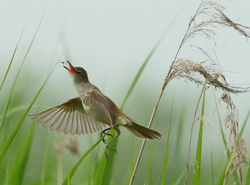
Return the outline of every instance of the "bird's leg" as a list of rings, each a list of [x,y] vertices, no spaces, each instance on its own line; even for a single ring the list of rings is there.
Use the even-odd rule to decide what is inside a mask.
[[[107,159],[108,159],[108,155],[106,150],[109,149],[116,152],[116,153],[118,152],[114,149],[109,147],[110,144],[119,136],[121,132],[120,131],[117,127],[114,127],[114,128],[116,132],[116,136],[107,144],[105,148],[105,153],[104,151],[106,158]]]
[[[107,131],[108,131],[113,127],[108,127],[110,128],[104,129],[101,133],[101,139],[103,136],[104,135],[105,135]],[[106,140],[103,138],[102,140],[104,144],[105,143],[106,145]],[[108,133],[107,135],[112,137],[113,139],[113,135]]]

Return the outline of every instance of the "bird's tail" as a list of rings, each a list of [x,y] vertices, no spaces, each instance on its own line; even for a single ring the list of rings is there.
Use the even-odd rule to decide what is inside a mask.
[[[149,128],[145,127],[134,121],[130,120],[132,124],[130,124],[124,125],[126,129],[128,129],[132,134],[141,139],[152,139],[150,140],[158,139],[163,136],[163,134],[159,132]]]

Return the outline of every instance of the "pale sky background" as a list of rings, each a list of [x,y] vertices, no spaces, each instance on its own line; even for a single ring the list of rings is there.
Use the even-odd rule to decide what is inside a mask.
[[[139,119],[136,115],[144,105],[144,101],[149,101],[154,105],[160,92],[162,84],[186,30],[190,19],[196,10],[200,2],[199,0],[187,0],[165,1],[161,0],[125,1],[110,0],[104,1],[88,1],[80,0],[68,1],[64,0],[38,1],[0,1],[0,23],[1,27],[0,42],[0,80],[4,75],[21,33],[24,30],[10,74],[14,77],[16,73],[14,68],[18,69],[33,37],[44,12],[44,17],[24,66],[24,71],[21,75],[29,74],[35,76],[30,80],[37,83],[37,87],[27,89],[32,98],[60,56],[64,52],[62,60],[68,59],[74,65],[84,67],[88,72],[90,81],[104,91],[106,95],[115,101],[119,107],[132,81],[140,67],[165,30],[170,29],[150,61],[125,107],[126,111],[133,107],[132,115]],[[217,53],[217,57],[229,83],[245,87],[250,85],[250,46],[248,41],[231,28],[219,27],[216,31],[217,48],[212,42],[199,37],[189,40],[180,52],[179,57],[186,58],[196,61],[206,60],[199,51],[190,45],[204,46],[208,53],[213,54],[212,47]],[[68,75],[59,63],[42,93],[40,99],[45,100],[45,106],[51,106],[76,96]],[[178,105],[184,102],[196,104],[201,89],[191,83],[186,83],[182,80],[173,80],[167,88],[161,104],[166,104],[172,101],[174,91],[177,104],[176,112],[179,112]],[[225,14],[233,20],[243,25],[250,26],[250,0],[218,1],[226,7]],[[249,101],[250,93],[232,97],[240,112],[240,123],[243,121],[250,107]],[[139,93],[141,88],[152,95],[148,99]],[[150,107],[146,113],[145,126],[154,107]],[[213,116],[214,103],[212,101],[208,118]],[[176,19],[173,25],[168,27],[175,17]],[[169,114],[169,110],[160,110]],[[249,124],[245,130],[250,129]],[[192,110],[196,107],[192,105]]]

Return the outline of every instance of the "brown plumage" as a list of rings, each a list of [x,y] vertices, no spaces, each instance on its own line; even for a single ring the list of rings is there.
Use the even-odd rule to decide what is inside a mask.
[[[37,123],[38,122],[42,123],[42,127],[47,128],[51,131],[55,131],[59,133],[69,134],[87,134],[103,130],[102,131],[101,136],[103,134],[117,123],[116,127],[114,128],[116,132],[116,136],[106,145],[105,151],[106,157],[108,157],[106,150],[108,148],[114,151],[117,151],[115,149],[109,148],[110,143],[116,139],[120,135],[120,131],[118,128],[118,126],[123,126],[127,129],[133,134],[137,137],[141,139],[158,139],[163,136],[160,132],[147,128],[141,125],[137,122],[131,118],[125,115],[115,104],[112,100],[107,97],[95,86],[90,83],[88,79],[87,72],[83,68],[79,67],[74,67],[68,62],[70,69],[64,66],[69,72],[72,81],[79,96],[75,98],[69,100],[59,105],[35,114],[29,116],[33,119],[37,119]],[[109,124],[110,128],[105,129]]]

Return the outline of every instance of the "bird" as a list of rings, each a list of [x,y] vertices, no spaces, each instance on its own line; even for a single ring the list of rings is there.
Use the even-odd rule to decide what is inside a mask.
[[[36,120],[36,122],[41,123],[43,128],[48,128],[49,131],[54,131],[58,133],[70,134],[73,135],[90,134],[96,132],[101,131],[101,137],[109,131],[113,127],[115,131],[115,137],[108,133],[107,135],[112,136],[111,142],[106,143],[105,139],[102,140],[106,145],[104,152],[107,159],[108,159],[107,149],[117,152],[117,151],[109,146],[120,134],[119,126],[123,126],[139,139],[147,139],[154,140],[158,139],[164,135],[161,132],[148,128],[140,124],[122,112],[113,101],[102,93],[96,86],[89,82],[89,78],[85,69],[81,67],[74,67],[67,59],[67,63],[62,61],[64,68],[68,70],[70,78],[79,96],[71,99],[63,103],[56,106],[40,112],[34,114],[28,115],[32,117],[30,118]],[[69,64],[69,68],[64,65]]]

